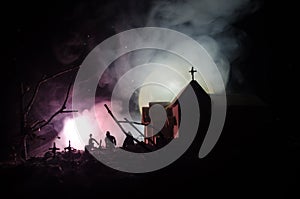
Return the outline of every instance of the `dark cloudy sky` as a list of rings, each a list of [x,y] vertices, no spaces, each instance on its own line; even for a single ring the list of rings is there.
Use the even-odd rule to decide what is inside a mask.
[[[18,99],[19,94],[18,85],[21,81],[29,85],[35,82],[44,74],[49,74],[62,69],[86,54],[95,46],[105,39],[117,33],[130,28],[141,27],[149,24],[149,15],[158,1],[135,0],[125,1],[101,1],[97,0],[87,1],[39,1],[35,2],[21,1],[15,1],[1,7],[1,19],[2,45],[3,55],[1,87],[3,99],[2,104],[1,119],[4,127],[1,133],[5,139],[0,139],[3,144],[8,140],[12,126],[18,126],[18,111],[19,104]],[[211,33],[208,30],[218,31],[210,36],[221,44],[224,39],[233,38],[238,41],[239,47],[235,49],[230,46],[222,52],[229,57],[230,64],[230,72],[228,86],[229,91],[234,92],[255,94],[274,107],[274,111],[281,117],[288,120],[287,116],[291,111],[297,90],[297,79],[295,70],[297,57],[296,35],[295,31],[298,23],[296,19],[296,6],[286,1],[282,2],[266,1],[243,1],[250,12],[237,12],[233,20],[224,13],[220,16],[225,19],[219,23],[225,23],[225,29],[208,29],[205,33],[197,32],[198,35]],[[169,0],[164,8],[168,10],[168,5],[173,9],[177,9],[176,4],[185,5],[179,13],[179,18],[189,13],[189,5],[183,3],[188,1],[173,1]],[[159,16],[155,18],[157,25],[164,26],[168,16]],[[216,10],[209,11],[214,14],[219,12],[221,3],[215,3]],[[193,22],[188,21],[182,25],[189,28],[193,27]],[[234,3],[239,1],[219,1],[221,2]],[[206,17],[216,16],[208,14]],[[214,4],[209,7],[214,9]],[[223,32],[227,34],[222,37]]]
[[[26,83],[34,80],[42,74],[48,74],[59,70],[78,58],[81,53],[87,53],[96,45],[105,39],[120,31],[149,24],[149,14],[154,3],[159,1],[143,1],[131,0],[129,1],[66,1],[55,3],[48,1],[38,3],[34,2],[18,2],[12,3],[5,8],[9,11],[2,17],[4,30],[8,31],[9,38],[3,37],[4,42],[9,44],[9,51],[8,61],[15,66],[10,67],[13,79],[23,79]],[[295,78],[288,78],[292,73],[295,55],[292,48],[295,40],[295,33],[293,29],[296,27],[296,19],[292,4],[268,2],[254,4],[255,1],[247,1],[241,0],[250,6],[244,10],[251,10],[253,6],[257,7],[254,12],[241,17],[237,17],[229,26],[237,31],[231,36],[238,39],[241,47],[236,52],[239,56],[231,60],[230,88],[239,91],[246,91],[253,92],[267,100],[271,100],[273,93],[272,88],[274,83],[277,84],[276,89],[280,87],[287,91],[293,87],[290,81]],[[165,1],[173,3],[186,1]],[[182,12],[188,12],[184,7]],[[16,78],[16,74],[23,73]],[[226,1],[227,5],[232,1]],[[216,7],[222,3],[216,3]]]

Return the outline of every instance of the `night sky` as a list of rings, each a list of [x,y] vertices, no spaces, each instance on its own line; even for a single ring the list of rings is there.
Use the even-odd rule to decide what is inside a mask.
[[[99,43],[110,36],[127,29],[137,27],[143,27],[146,14],[149,10],[152,1],[92,1],[88,3],[84,1],[65,1],[58,3],[45,1],[41,2],[16,2],[3,6],[2,19],[3,35],[2,39],[4,44],[3,49],[4,60],[3,64],[2,87],[4,110],[1,116],[4,123],[4,137],[10,136],[9,129],[16,123],[18,116],[18,98],[19,92],[17,85],[22,81],[27,85],[31,85],[41,78],[42,74],[52,74],[65,68],[70,64],[86,54]],[[242,47],[238,57],[231,61],[231,71],[227,88],[232,92],[251,93],[258,96],[268,104],[272,105],[276,114],[284,120],[291,119],[285,115],[289,113],[289,107],[293,105],[296,88],[296,75],[295,71],[296,53],[296,35],[294,30],[297,24],[293,5],[286,3],[263,2],[265,3],[258,3],[256,11],[237,20],[231,25],[243,34],[241,39]],[[4,145],[6,139],[1,139]]]
[[[105,39],[117,33],[131,28],[142,27],[146,24],[146,17],[154,1],[139,0],[119,1],[96,1],[62,1],[58,2],[48,1],[31,2],[27,1],[16,1],[1,5],[1,19],[2,45],[2,61],[1,94],[2,98],[1,119],[1,155],[5,158],[12,137],[18,133],[20,123],[19,100],[20,94],[19,85],[21,81],[29,87],[41,78],[43,74],[51,74],[69,67],[73,63],[81,60],[98,44]],[[229,93],[245,93],[257,96],[272,108],[273,118],[277,121],[282,133],[279,137],[284,140],[294,136],[299,140],[299,136],[294,129],[297,117],[291,115],[297,106],[296,97],[298,90],[296,66],[298,48],[296,31],[298,23],[296,15],[296,6],[288,1],[254,1],[254,11],[236,19],[229,27],[237,30],[233,36],[238,38],[241,46],[238,50],[238,55],[229,60],[231,67],[227,89]],[[64,89],[70,79],[67,77],[57,80],[55,89]],[[51,96],[56,95],[56,92],[52,92]],[[104,93],[106,88],[102,88]]]
[[[18,116],[18,99],[19,91],[17,87],[20,81],[30,85],[40,79],[43,74],[52,74],[67,67],[81,55],[87,54],[92,48],[105,39],[120,31],[136,27],[142,27],[144,16],[149,7],[150,1],[92,1],[88,3],[81,1],[65,1],[58,3],[44,1],[39,3],[35,2],[16,2],[3,6],[2,19],[3,48],[4,61],[2,67],[2,91],[4,110],[1,115],[5,127],[3,132],[4,137],[10,134],[9,130]],[[237,20],[232,26],[244,33],[240,56],[231,61],[231,71],[228,90],[235,92],[248,92],[258,96],[266,102],[274,107],[274,111],[283,119],[291,119],[286,116],[295,102],[296,80],[295,64],[297,59],[296,52],[296,35],[295,31],[296,25],[295,9],[292,4],[284,3],[265,2],[259,4],[257,11]],[[139,19],[133,21],[135,17]]]

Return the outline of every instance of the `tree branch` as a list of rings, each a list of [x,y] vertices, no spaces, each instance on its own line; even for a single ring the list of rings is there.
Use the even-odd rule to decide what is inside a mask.
[[[37,120],[37,121],[33,123],[30,127],[32,129],[33,129],[40,124],[46,121],[44,120]]]
[[[25,113],[25,117],[28,116],[29,113],[33,105],[36,98],[41,85],[46,82],[59,76],[72,71],[78,69],[79,69],[80,66],[74,66],[74,67],[66,69],[62,71],[52,75],[48,77],[45,76],[39,81],[34,90],[33,96],[32,96],[31,100],[30,100],[28,105],[25,110],[26,110]]]
[[[50,123],[53,120],[54,116],[55,118],[58,114],[63,113],[78,112],[76,110],[72,110],[64,111],[66,109],[66,105],[69,95],[72,85],[72,82],[71,82],[68,87],[67,93],[63,104],[60,109],[55,112],[50,118],[40,125],[41,126],[35,125],[35,127],[31,130],[34,132],[42,128]]]

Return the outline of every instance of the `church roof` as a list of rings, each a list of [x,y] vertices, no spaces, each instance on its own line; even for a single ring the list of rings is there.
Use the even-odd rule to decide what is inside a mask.
[[[172,106],[176,105],[178,102],[178,100],[180,97],[186,90],[188,86],[191,86],[195,92],[195,93],[197,97],[198,101],[205,100],[210,100],[209,94],[206,93],[206,92],[199,84],[196,80],[191,80],[189,84],[184,87],[173,100],[170,104],[169,107]]]
[[[226,93],[226,96],[227,106],[255,106],[259,107],[268,106],[264,101],[257,96],[252,94],[236,93]],[[206,92],[197,81],[193,80],[191,80],[189,84],[185,86],[173,100],[170,104],[169,107],[177,104],[180,97],[187,88],[189,86],[191,86],[195,92],[196,95],[199,101],[200,100],[207,99],[207,97],[211,96],[215,96],[219,94],[210,94],[206,93]]]

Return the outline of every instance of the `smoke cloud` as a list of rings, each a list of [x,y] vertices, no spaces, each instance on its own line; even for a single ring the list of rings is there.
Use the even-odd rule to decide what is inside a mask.
[[[139,8],[131,9],[123,19],[119,19],[116,23],[116,32],[120,32],[131,28],[148,26],[155,27],[160,27],[172,29],[186,34],[196,40],[205,48],[216,64],[223,78],[225,85],[227,84],[230,71],[230,63],[237,59],[242,51],[242,39],[246,36],[245,33],[234,27],[234,23],[238,22],[243,17],[256,11],[259,7],[259,3],[248,0],[231,1],[213,0],[187,0],[183,1],[161,0],[151,1],[147,14],[137,15]],[[113,86],[124,74],[135,66],[151,62],[160,63],[171,66],[179,73],[182,74],[187,81],[182,83],[178,86],[180,91],[190,79],[188,72],[189,64],[168,53],[150,49],[128,54],[123,56],[115,61],[110,72],[111,82]],[[206,86],[202,78],[196,75],[196,79],[207,92],[219,92],[217,91],[210,91]],[[156,71],[151,71],[157,74],[156,78],[168,78],[168,73],[160,73]],[[138,80],[145,77],[138,74],[131,79]],[[184,47],[185,43],[179,43],[174,39],[174,46],[178,45]],[[120,43],[123,43],[127,38],[119,37]],[[106,75],[101,81],[108,83]],[[164,43],[158,36],[157,41]],[[165,101],[161,94],[160,100]],[[192,55],[194,52],[185,52]],[[122,103],[122,94],[119,99]],[[142,41],[144,38],[136,38]],[[125,83],[124,88],[129,87]],[[209,81],[214,81],[214,79],[209,79]],[[123,106],[127,103],[123,101]],[[115,87],[111,86],[112,90]],[[150,38],[152,35],[148,35]]]
[[[243,49],[243,39],[247,35],[235,27],[234,24],[244,17],[254,12],[260,7],[258,1],[244,0],[161,0],[147,1],[131,0],[120,3],[116,1],[109,1],[100,5],[96,1],[74,4],[73,10],[65,17],[66,24],[78,24],[74,27],[70,26],[63,28],[65,34],[59,35],[54,35],[53,49],[53,53],[59,63],[66,65],[80,58],[82,54],[92,49],[102,41],[108,37],[125,30],[140,27],[151,26],[169,28],[184,33],[196,40],[206,49],[217,65],[222,75],[224,82],[227,83],[230,71],[230,64],[239,57]],[[81,113],[80,117],[84,117],[92,112],[95,108],[104,114],[96,116],[100,121],[106,121],[107,113],[103,110],[103,103],[108,101],[116,83],[120,77],[135,66],[145,63],[155,62],[173,65],[177,65],[178,71],[183,73],[188,80],[189,77],[185,67],[178,66],[183,63],[173,56],[168,54],[153,50],[147,50],[122,56],[109,67],[99,82],[96,103],[95,107],[88,107],[86,111]],[[44,96],[50,95],[47,89],[36,107],[37,112],[45,118],[52,112],[61,105],[66,87],[61,87],[62,82],[58,82],[53,92],[57,97],[50,99]],[[72,117],[67,116],[58,116],[53,122],[61,135],[65,133],[65,126]],[[119,100],[111,103],[118,104],[118,114],[122,114],[122,95]],[[123,136],[119,129],[120,136],[117,135],[118,143],[122,142]],[[95,133],[97,139],[102,139],[103,133]],[[104,129],[109,129],[109,126],[102,125]],[[39,110],[47,110],[44,115]],[[137,74],[133,79],[140,77]],[[121,42],[125,38],[119,38]],[[108,125],[114,125],[112,121]],[[72,104],[68,101],[68,105]],[[45,109],[46,103],[48,107]],[[113,130],[118,131],[114,127]],[[102,108],[98,109],[100,105]]]
[[[145,23],[139,25],[140,27],[145,26],[162,27],[176,30],[188,35],[197,41],[206,49],[217,65],[225,83],[227,83],[230,70],[230,63],[239,57],[243,47],[242,44],[242,40],[246,37],[245,33],[235,27],[234,24],[246,16],[254,12],[259,8],[259,4],[257,1],[245,0],[188,0],[181,1],[175,0],[158,0],[152,2],[147,16],[141,16],[145,18]],[[166,59],[160,53],[156,53],[149,54],[145,53],[145,56],[150,60],[160,61]],[[122,20],[119,26],[119,30],[133,28],[136,26],[130,26]],[[136,16],[139,22],[141,21],[140,16]],[[129,62],[135,62],[135,60],[129,60]],[[135,21],[133,17],[130,17],[131,20]],[[138,59],[142,59],[140,54]],[[135,15],[132,12],[130,16]]]

